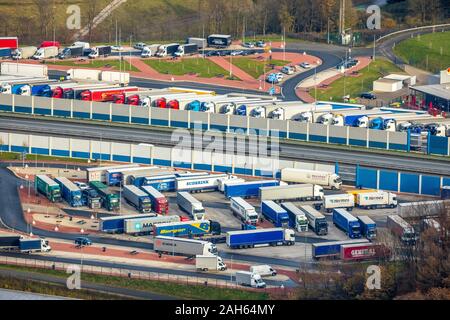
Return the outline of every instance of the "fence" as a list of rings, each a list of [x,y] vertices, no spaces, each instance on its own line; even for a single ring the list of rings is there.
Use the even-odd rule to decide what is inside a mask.
[[[392,132],[362,128],[330,126],[314,123],[302,123],[294,121],[277,120],[262,118],[256,118],[232,115],[196,112],[192,111],[154,108],[84,101],[10,95],[0,95],[0,111],[41,116],[48,116],[81,119],[97,120],[129,124],[159,126],[190,129],[199,126],[204,130],[213,130],[222,132],[264,136],[276,135],[282,138],[311,142],[318,142],[389,150],[410,151],[409,137],[407,133],[401,132]],[[435,150],[431,149],[429,153],[434,154]]]

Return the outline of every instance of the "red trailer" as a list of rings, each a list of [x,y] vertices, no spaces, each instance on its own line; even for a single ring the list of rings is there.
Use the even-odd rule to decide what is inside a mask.
[[[57,47],[59,49],[61,46],[59,42],[57,41],[43,41],[39,47],[39,48],[52,47]]]
[[[340,255],[341,259],[345,261],[362,260],[367,260],[381,258],[386,258],[390,256],[390,252],[388,248],[381,244],[371,243],[361,243],[359,244],[354,244],[342,245]]]
[[[114,96],[117,95],[121,94],[125,92],[133,91],[137,91],[139,89],[136,87],[118,87],[116,88],[102,89],[86,90],[82,92],[80,96],[80,100],[87,101],[106,102],[110,102],[114,101]]]
[[[157,190],[151,186],[144,186],[143,185],[142,190],[148,194],[152,202],[152,210],[158,214],[163,215],[167,215],[169,211],[169,205],[167,200],[165,196]]]
[[[0,48],[10,48],[14,50],[18,48],[18,38],[16,37],[0,37]]]

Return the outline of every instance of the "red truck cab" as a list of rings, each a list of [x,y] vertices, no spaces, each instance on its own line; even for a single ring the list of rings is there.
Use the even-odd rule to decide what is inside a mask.
[[[113,102],[115,98],[115,96],[131,91],[136,91],[139,89],[136,87],[119,87],[117,88],[101,89],[87,90],[83,91],[80,96],[80,100],[84,101],[107,102]]]
[[[175,99],[170,101],[167,104],[167,108],[179,110],[180,109],[180,105],[178,100]]]
[[[155,101],[155,107],[158,108],[167,108],[167,102],[166,98],[160,98]]]

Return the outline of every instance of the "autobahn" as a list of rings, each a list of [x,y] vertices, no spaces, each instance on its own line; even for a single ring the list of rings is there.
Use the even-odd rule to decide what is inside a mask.
[[[332,164],[338,163],[349,171],[354,171],[358,165],[381,169],[393,169],[417,173],[447,175],[450,171],[450,161],[423,156],[422,158],[410,153],[388,153],[379,151],[345,148],[337,148],[330,146],[307,143],[301,144],[286,140],[280,140],[279,146],[264,153],[254,154],[262,156],[266,155],[270,156],[279,154],[280,159],[302,161],[309,161]],[[14,132],[33,134],[48,134],[54,136],[71,137],[85,139],[99,139],[107,141],[133,143],[146,143],[160,146],[175,147],[179,141],[176,135],[172,136],[172,131],[153,127],[110,125],[110,123],[65,121],[58,119],[50,119],[16,118],[4,115],[0,115],[3,130]],[[231,134],[227,134],[235,141],[235,150],[251,150],[250,145],[255,142],[254,138],[246,137],[246,141]],[[206,148],[214,136],[210,131],[202,135],[193,135],[191,145],[201,145]]]

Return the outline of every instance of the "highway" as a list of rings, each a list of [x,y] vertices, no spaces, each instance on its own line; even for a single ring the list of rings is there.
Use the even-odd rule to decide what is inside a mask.
[[[382,169],[386,168],[421,173],[447,175],[450,171],[450,161],[428,158],[421,158],[405,153],[404,155],[384,153],[374,151],[366,152],[355,150],[334,148],[322,145],[306,144],[297,144],[284,140],[280,142],[279,151],[280,159],[315,162],[333,164],[338,162],[349,175],[358,165]],[[172,141],[171,131],[134,126],[111,126],[107,123],[96,122],[92,123],[67,122],[56,119],[28,119],[7,117],[0,115],[3,130],[12,132],[36,134],[49,134],[56,136],[90,139],[94,138],[109,141],[132,143],[145,143],[170,147],[175,146],[179,139]],[[251,138],[244,142],[239,139],[234,139],[238,150],[250,150],[248,143],[254,143]],[[205,148],[208,144],[210,133],[206,133],[202,142],[197,141],[200,137],[196,136],[192,139],[196,146],[202,143]],[[277,152],[274,148],[271,152]]]

